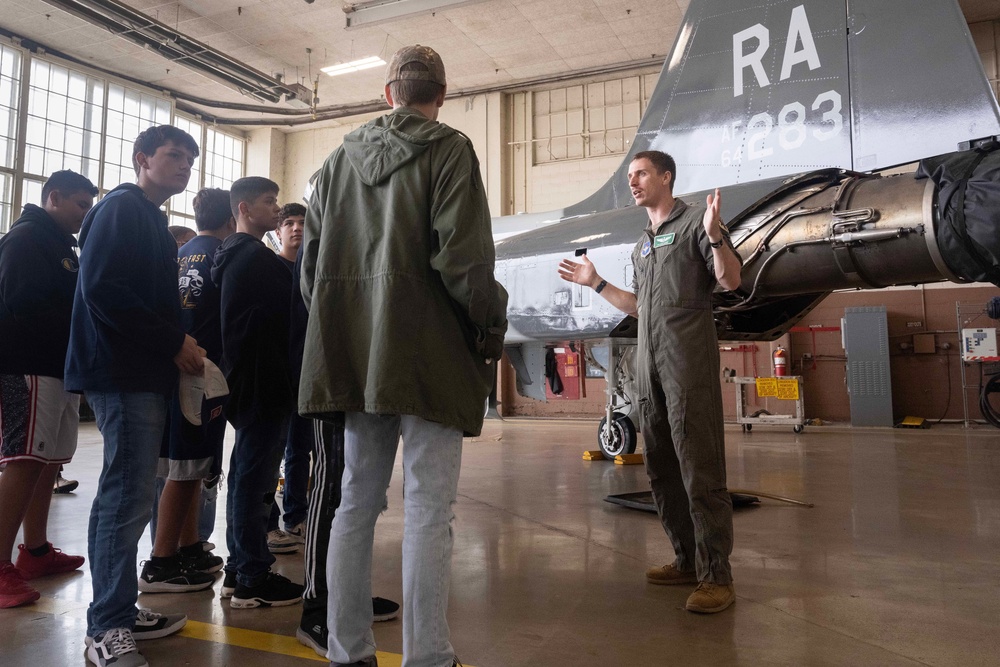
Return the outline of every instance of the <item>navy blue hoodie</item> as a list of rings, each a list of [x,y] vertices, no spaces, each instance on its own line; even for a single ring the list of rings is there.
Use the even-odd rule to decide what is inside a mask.
[[[70,391],[171,393],[176,385],[179,372],[172,359],[181,349],[185,335],[181,325],[176,242],[168,231],[166,215],[147,198],[137,185],[125,184],[117,187],[99,202],[85,217],[80,236],[80,271],[75,297],[65,373],[65,387]]]
[[[63,231],[43,208],[29,204],[7,234],[0,239],[0,357],[0,374],[35,375],[62,378],[69,336],[72,307],[77,278],[78,264],[73,236]]]

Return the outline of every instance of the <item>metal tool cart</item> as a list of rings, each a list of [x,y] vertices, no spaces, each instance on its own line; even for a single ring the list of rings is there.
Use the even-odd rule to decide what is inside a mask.
[[[745,433],[751,431],[753,426],[759,424],[791,426],[795,433],[801,433],[806,423],[804,414],[802,380],[802,376],[770,377],[748,377],[734,376],[727,379],[735,385],[736,394],[737,423],[741,425]],[[749,386],[756,387],[759,397],[772,397],[781,400],[795,401],[795,414],[771,414],[764,411],[758,411],[751,415],[747,415],[746,394]]]

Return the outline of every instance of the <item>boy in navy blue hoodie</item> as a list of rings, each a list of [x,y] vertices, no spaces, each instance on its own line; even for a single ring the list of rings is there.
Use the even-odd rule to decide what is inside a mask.
[[[0,461],[8,466],[0,479],[0,589],[0,607],[13,607],[39,599],[39,593],[25,580],[75,569],[83,565],[84,557],[64,554],[48,542],[46,528],[52,486],[62,464],[70,461],[76,449],[79,414],[79,396],[64,391],[63,374],[77,274],[76,235],[98,191],[88,178],[68,170],[53,173],[42,188],[42,207],[28,204],[8,234],[0,239],[0,367]],[[20,545],[16,566],[9,560],[20,524],[24,525],[24,544]]]
[[[217,252],[212,277],[221,292],[222,367],[230,390],[225,416],[236,429],[236,440],[230,463],[226,516],[229,557],[222,594],[234,609],[289,605],[300,601],[303,587],[269,570],[275,559],[267,549],[266,526],[283,450],[282,443],[294,402],[288,356],[292,275],[275,253],[260,241],[266,232],[274,231],[279,221],[278,185],[263,177],[247,177],[235,181],[230,188],[232,212],[237,222],[237,233],[227,238]]]
[[[79,240],[81,253],[65,373],[66,390],[84,392],[104,439],[104,463],[90,517],[88,549],[93,585],[93,600],[88,610],[87,659],[101,667],[143,667],[148,664],[137,648],[134,639],[161,637],[179,630],[187,620],[184,615],[165,616],[137,610],[137,544],[150,518],[157,464],[170,397],[178,381],[178,371],[194,375],[203,373],[203,351],[182,327],[177,286],[177,248],[160,205],[185,189],[199,148],[191,136],[172,126],[154,126],[142,132],[135,141],[132,157],[138,184],[121,184],[101,200],[85,218]]]

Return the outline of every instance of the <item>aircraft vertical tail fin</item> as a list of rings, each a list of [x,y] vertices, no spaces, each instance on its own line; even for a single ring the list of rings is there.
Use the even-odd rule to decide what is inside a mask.
[[[565,211],[569,215],[617,208],[632,203],[625,175],[632,155],[646,149],[664,150],[676,159],[678,170],[674,192],[679,194],[831,167],[863,171],[876,170],[959,149],[962,142],[1000,134],[1000,111],[956,0],[926,0],[895,4],[880,0],[692,0],[626,158],[613,177],[596,193]]]

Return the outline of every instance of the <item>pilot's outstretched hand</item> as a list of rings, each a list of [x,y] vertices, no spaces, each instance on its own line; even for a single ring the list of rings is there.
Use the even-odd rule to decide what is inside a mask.
[[[722,237],[720,210],[721,204],[721,194],[717,187],[714,192],[714,196],[710,193],[706,198],[706,211],[703,218],[703,224],[707,235],[711,242],[718,242]]]
[[[574,283],[592,287],[599,283],[600,279],[593,264],[586,255],[581,255],[582,262],[578,263],[567,259],[561,261],[558,268],[558,273],[563,280]]]

